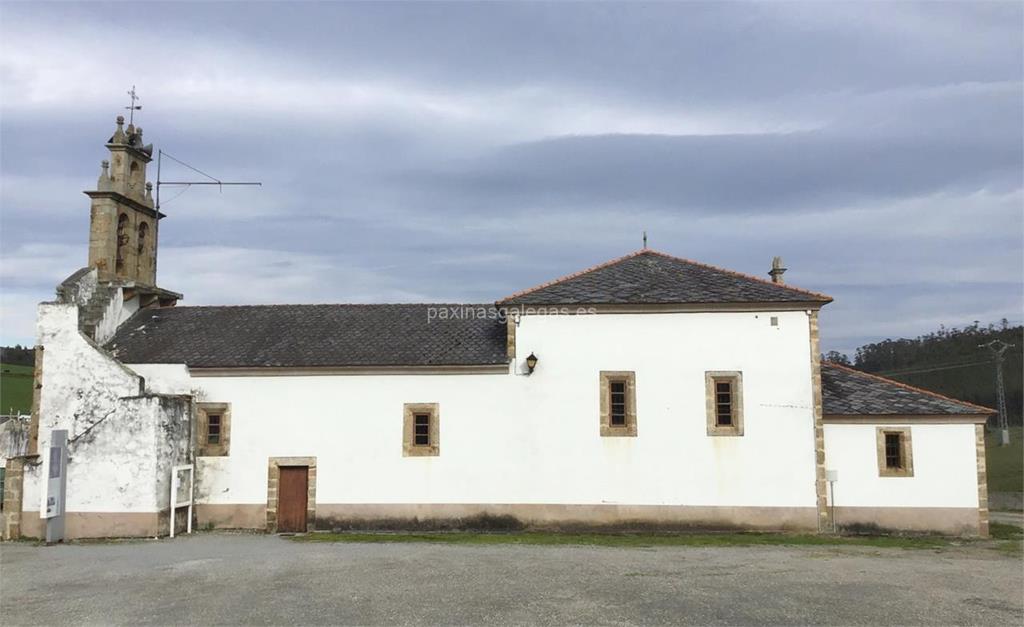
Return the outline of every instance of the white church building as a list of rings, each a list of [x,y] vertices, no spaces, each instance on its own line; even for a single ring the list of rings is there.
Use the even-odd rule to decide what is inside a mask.
[[[778,262],[766,280],[645,249],[485,304],[389,304],[177,306],[181,295],[155,286],[159,220],[145,172],[153,151],[142,143],[142,131],[119,118],[91,202],[89,263],[58,286],[56,301],[39,304],[34,400],[28,454],[7,460],[5,537],[44,537],[48,504],[54,498],[49,449],[54,430],[67,431],[65,537],[159,536],[184,525],[185,510],[171,511],[171,467],[194,467],[194,527],[292,532],[323,529],[500,527],[629,529],[904,530],[986,536],[988,523],[983,429],[991,410],[819,360],[819,312],[832,298],[785,284]]]

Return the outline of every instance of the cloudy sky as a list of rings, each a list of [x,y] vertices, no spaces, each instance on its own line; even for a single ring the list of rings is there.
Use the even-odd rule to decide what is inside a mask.
[[[635,250],[645,229],[655,249],[763,276],[774,254],[785,257],[788,282],[835,296],[823,317],[823,348],[851,351],[861,343],[983,321],[1022,319],[1022,166],[1022,4],[867,2],[844,4],[327,4],[3,4],[0,8],[0,245],[1,343],[33,344],[34,304],[52,297],[54,285],[87,262],[88,202],[110,134],[134,83],[145,106],[137,120],[157,147],[225,180],[262,180],[263,188],[164,190],[159,284],[187,296],[183,304],[485,301]],[[167,167],[167,178],[192,177],[188,171]]]

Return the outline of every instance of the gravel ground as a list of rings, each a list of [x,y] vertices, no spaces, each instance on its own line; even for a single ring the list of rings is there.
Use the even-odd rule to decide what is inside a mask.
[[[168,540],[46,546],[10,542],[0,547],[0,623],[9,624],[502,624],[630,623],[659,624],[1024,624],[1022,560],[977,546],[937,550],[876,549],[859,547],[611,548],[576,546],[298,543],[276,536],[208,533]]]

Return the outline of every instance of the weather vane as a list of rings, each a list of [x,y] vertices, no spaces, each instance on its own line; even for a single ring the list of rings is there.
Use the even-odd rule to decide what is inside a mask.
[[[131,105],[124,108],[130,111],[130,116],[129,123],[133,125],[133,119],[134,111],[143,109],[141,105],[135,105],[136,101],[140,99],[139,98],[136,93],[135,89],[135,85],[133,85],[131,90],[127,92],[131,99]]]

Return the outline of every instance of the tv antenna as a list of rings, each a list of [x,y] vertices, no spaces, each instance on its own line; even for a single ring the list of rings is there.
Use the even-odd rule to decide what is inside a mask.
[[[217,185],[221,192],[223,186],[262,186],[262,182],[229,182],[220,180],[161,150],[158,150],[156,191],[155,206],[156,210],[160,210],[160,187],[165,186],[185,187],[178,195],[179,196],[186,191],[193,185]],[[161,180],[161,172],[162,158],[165,156],[175,162],[205,177],[210,180],[196,181],[165,181]]]

